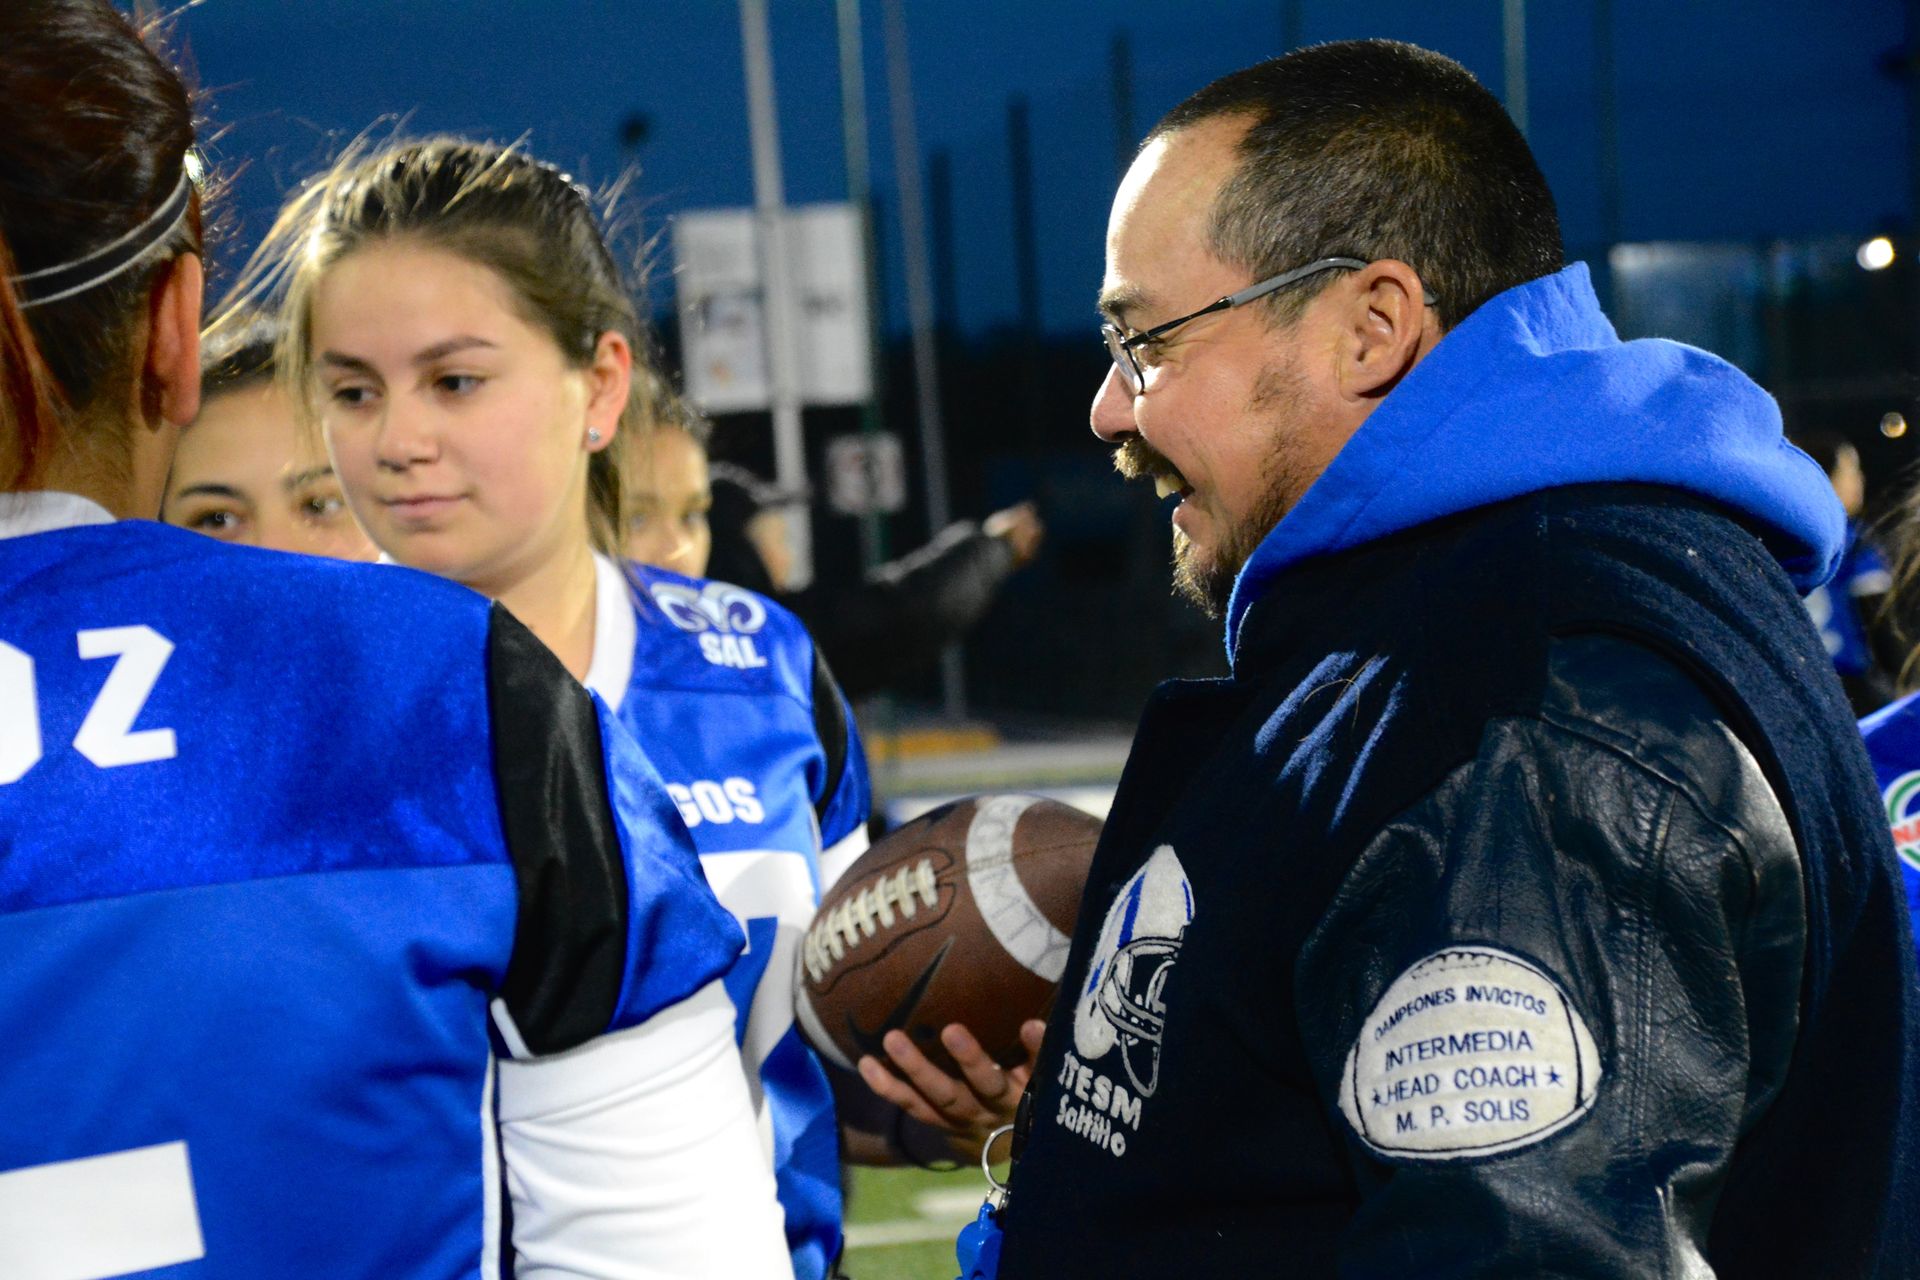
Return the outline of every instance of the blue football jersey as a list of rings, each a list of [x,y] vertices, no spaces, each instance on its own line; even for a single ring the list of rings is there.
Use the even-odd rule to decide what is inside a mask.
[[[1848,544],[1832,580],[1808,593],[1804,602],[1837,672],[1845,676],[1862,676],[1872,667],[1873,657],[1859,601],[1865,597],[1885,594],[1891,586],[1891,577],[1885,563],[1873,546],[1862,538],[1857,527],[1850,527]]]
[[[525,629],[477,595],[423,575],[238,548],[160,524],[105,522],[105,513],[64,495],[1,496],[0,577],[0,1036],[0,1274],[110,1275],[161,1269],[168,1277],[475,1277],[499,1250],[500,1188],[491,1100],[496,1054],[562,1051],[678,1003],[726,971],[739,952],[739,929],[714,900],[659,781],[620,730]]]
[[[820,851],[863,831],[871,799],[865,758],[851,715],[801,623],[780,606],[737,586],[688,578],[646,565],[619,566],[601,559],[594,663],[587,684],[609,704],[656,766],[689,829],[713,890],[747,930],[748,947],[726,979],[755,1101],[770,1132],[775,1174],[798,1278],[822,1278],[839,1248],[842,1215],[837,1126],[825,1072],[793,1027],[795,948],[820,899]]]
[[[1887,811],[1893,842],[1897,851],[1917,939],[1920,939],[1920,694],[1910,694],[1862,720],[1860,725]]]

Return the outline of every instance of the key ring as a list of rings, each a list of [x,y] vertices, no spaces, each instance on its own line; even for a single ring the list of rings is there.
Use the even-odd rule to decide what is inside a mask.
[[[991,1170],[991,1152],[996,1141],[1004,1135],[1012,1134],[1016,1126],[1010,1122],[993,1130],[986,1139],[983,1145],[981,1155],[981,1167],[985,1179],[993,1191],[1004,1193],[1008,1185],[996,1179]]]

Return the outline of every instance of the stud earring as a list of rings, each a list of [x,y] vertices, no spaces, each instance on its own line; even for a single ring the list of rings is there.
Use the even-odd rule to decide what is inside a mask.
[[[596,444],[600,443],[602,437],[599,429],[589,429],[587,435],[587,439],[590,444]]]

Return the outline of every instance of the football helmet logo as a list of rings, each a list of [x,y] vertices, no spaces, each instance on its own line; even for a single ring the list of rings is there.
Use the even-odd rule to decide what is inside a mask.
[[[1140,1097],[1151,1097],[1157,1087],[1167,982],[1178,960],[1184,932],[1194,915],[1190,883],[1172,847],[1162,844],[1126,884],[1110,906],[1087,979],[1079,997],[1074,1020],[1074,1046],[1081,1059],[1095,1062],[1118,1047],[1123,1068]]]

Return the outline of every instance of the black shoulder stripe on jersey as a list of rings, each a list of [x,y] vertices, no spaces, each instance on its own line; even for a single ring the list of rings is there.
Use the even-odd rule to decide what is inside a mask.
[[[848,718],[844,698],[822,654],[816,645],[814,653],[813,690],[812,696],[815,731],[825,753],[827,767],[821,793],[813,799],[816,816],[824,825],[826,813],[836,794],[845,772],[849,750]]]
[[[607,1029],[624,977],[628,907],[626,871],[609,796],[599,723],[590,697],[537,637],[496,604],[489,627],[488,674],[494,773],[506,840],[520,889],[516,939],[500,994],[529,1049],[546,1054],[577,1046]]]

